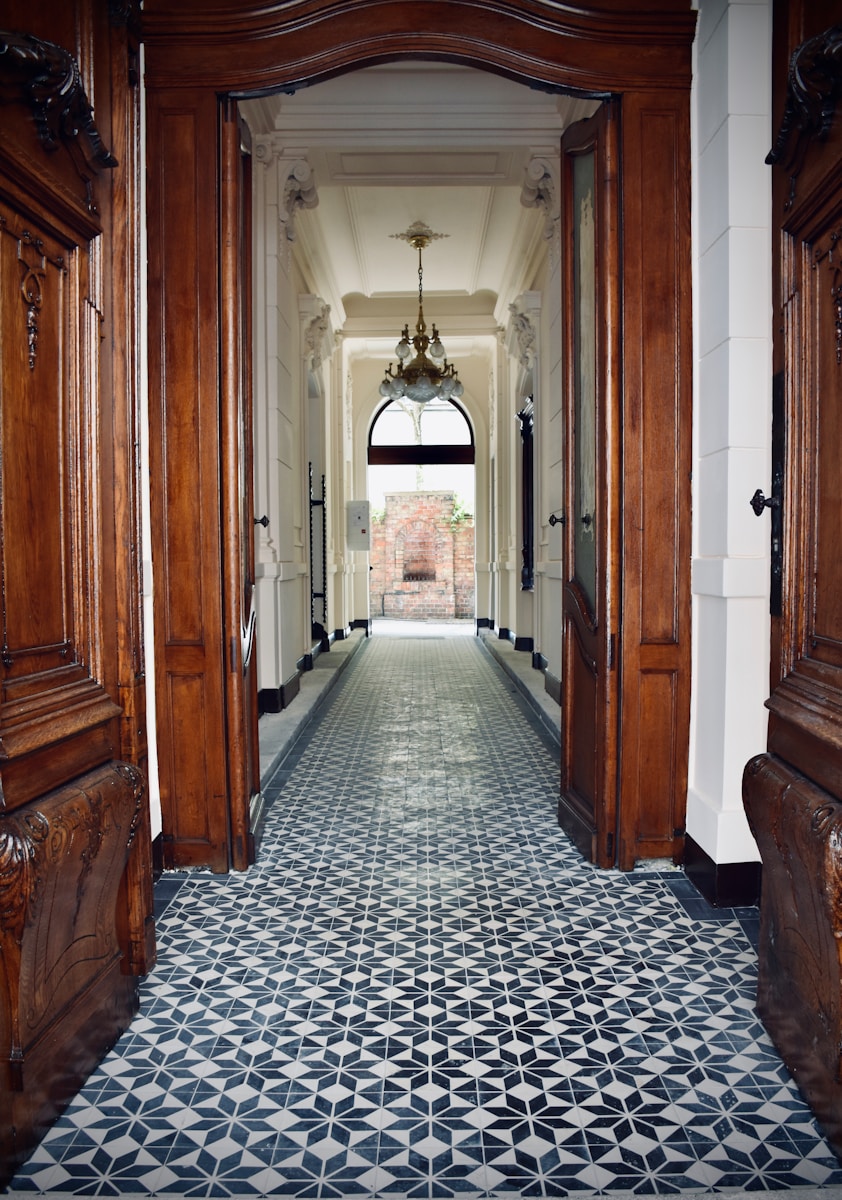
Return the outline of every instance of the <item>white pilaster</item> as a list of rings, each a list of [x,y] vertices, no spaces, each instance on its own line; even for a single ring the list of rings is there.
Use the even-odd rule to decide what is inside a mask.
[[[687,833],[717,864],[757,860],[758,855],[743,812],[740,782],[745,761],[765,748],[769,661],[769,518],[756,519],[747,502],[757,486],[770,491],[771,391],[771,179],[764,159],[770,145],[771,4],[766,0],[701,0],[693,100],[695,332],[693,604],[694,656]]]

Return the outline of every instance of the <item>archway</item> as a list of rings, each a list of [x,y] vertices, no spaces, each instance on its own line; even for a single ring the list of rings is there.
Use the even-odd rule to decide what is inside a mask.
[[[475,615],[475,557],[474,514],[476,509],[473,430],[464,411],[453,401],[434,401],[422,406],[403,400],[391,400],[380,408],[370,428],[368,451],[368,493],[373,512],[369,586],[369,609],[372,619],[473,622]]]
[[[689,718],[690,405],[689,110],[690,54],[695,18],[686,0],[675,0],[647,18],[630,2],[616,3],[614,11],[552,12],[538,2],[498,2],[481,10],[462,0],[449,5],[447,27],[440,27],[441,5],[427,2],[409,8],[383,0],[347,9],[316,0],[272,11],[245,7],[236,12],[194,0],[175,11],[162,0],[151,0],[144,9],[148,98],[149,205],[150,295],[150,421],[153,449],[154,553],[158,561],[156,687],[162,715],[161,794],[172,863],[206,861],[219,870],[234,862],[228,829],[243,826],[248,799],[224,749],[242,744],[249,731],[236,681],[242,616],[232,603],[246,535],[235,489],[223,485],[238,476],[242,447],[236,433],[243,350],[235,330],[239,285],[229,250],[238,195],[236,97],[292,87],[375,62],[418,57],[482,67],[539,87],[618,97],[622,178],[620,258],[622,343],[610,370],[622,389],[621,546],[623,579],[622,606],[603,630],[608,668],[619,673],[617,718],[620,744],[618,865],[629,867],[637,859],[681,853]],[[199,587],[184,586],[185,528],[199,572]],[[196,744],[179,736],[187,722],[205,731]],[[203,753],[207,743],[224,748],[219,757]],[[208,796],[219,799],[211,818]]]

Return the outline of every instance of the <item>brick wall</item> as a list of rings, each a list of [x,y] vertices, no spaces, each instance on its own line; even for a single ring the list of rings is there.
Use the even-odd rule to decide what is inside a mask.
[[[420,620],[443,620],[474,617],[474,520],[470,518],[453,521],[454,492],[423,492],[390,493],[385,496],[385,518],[372,521],[369,582],[371,615]]]

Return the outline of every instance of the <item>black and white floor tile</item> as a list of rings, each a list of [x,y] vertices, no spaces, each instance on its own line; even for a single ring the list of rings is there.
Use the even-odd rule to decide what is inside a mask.
[[[711,920],[688,910],[669,872],[600,872],[583,862],[556,825],[557,754],[532,722],[504,676],[476,638],[374,638],[361,651],[267,789],[273,805],[256,869],[226,878],[197,873],[169,881],[159,922],[159,964],[143,986],[141,1014],[12,1183],[13,1191],[37,1195],[233,1197],[496,1197],[826,1188],[842,1183],[842,1166],[826,1144],[754,1013],[756,954],[736,914]]]

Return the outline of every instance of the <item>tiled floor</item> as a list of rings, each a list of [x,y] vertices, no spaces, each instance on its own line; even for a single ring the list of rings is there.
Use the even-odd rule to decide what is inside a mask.
[[[226,878],[196,874],[161,885],[160,962],[142,989],[142,1013],[12,1184],[20,1193],[149,1196],[464,1197],[794,1189],[842,1185],[842,1172],[754,1015],[755,953],[738,914],[691,912],[683,875],[661,871],[598,872],[583,862],[556,824],[557,755],[491,657],[474,637],[374,637],[360,650],[272,781],[269,825],[255,870]]]

